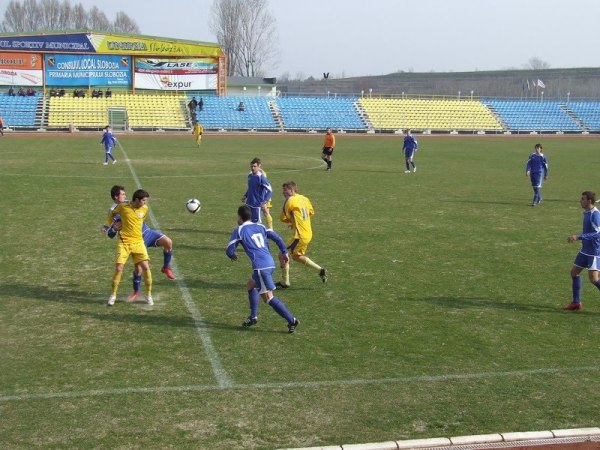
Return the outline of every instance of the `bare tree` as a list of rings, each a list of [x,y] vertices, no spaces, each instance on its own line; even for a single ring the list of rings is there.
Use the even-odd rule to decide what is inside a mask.
[[[70,0],[25,0],[21,2],[17,0],[11,0],[6,7],[4,18],[0,24],[0,31],[5,32],[63,31],[71,29],[92,29],[100,31],[109,31],[139,34],[140,30],[135,21],[121,11],[117,13],[115,21],[111,23],[102,10],[95,6],[91,8],[88,13],[81,3],[71,6]]]
[[[110,22],[107,17],[102,10],[100,10],[97,6],[93,6],[88,13],[88,27],[93,30],[99,30],[106,31],[110,30],[111,26]]]
[[[549,69],[551,66],[548,62],[544,61],[539,58],[535,57],[531,57],[533,58],[530,58],[527,65],[526,64],[526,68],[536,70],[540,70]]]
[[[116,13],[115,19],[112,25],[113,31],[118,32],[132,34],[139,34],[140,30],[137,24],[126,14],[122,10]]]
[[[278,38],[275,18],[268,9],[268,0],[214,0],[212,7],[211,31],[215,34],[219,43],[224,49],[228,58],[228,71],[229,75],[254,76],[263,76],[266,69],[276,66],[278,55]]]
[[[38,6],[40,16],[40,20],[39,27],[43,30],[53,30],[60,29],[65,23],[61,21],[62,17],[61,10],[62,10],[62,6],[59,0],[41,0]]]
[[[87,13],[81,2],[73,7],[73,10],[71,18],[71,23],[73,28],[78,29],[86,29],[88,26],[88,20]]]

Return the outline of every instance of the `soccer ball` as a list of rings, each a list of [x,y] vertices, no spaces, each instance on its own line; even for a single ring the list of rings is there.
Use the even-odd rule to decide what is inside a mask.
[[[198,199],[192,198],[193,199],[189,199],[186,203],[186,207],[187,211],[193,214],[198,213],[201,209],[201,203]]]

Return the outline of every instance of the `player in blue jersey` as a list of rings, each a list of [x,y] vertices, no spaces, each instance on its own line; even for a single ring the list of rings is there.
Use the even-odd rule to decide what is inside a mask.
[[[172,280],[176,278],[170,266],[172,257],[173,247],[172,240],[167,236],[156,230],[150,229],[144,221],[142,228],[142,235],[146,248],[155,247],[163,247],[163,266],[160,271]],[[110,209],[111,211],[119,204],[127,201],[124,186],[116,185],[111,188],[111,197],[114,202]],[[129,301],[134,301],[138,298],[141,284],[142,274],[140,270],[134,270],[133,277],[133,292],[128,298]],[[116,235],[120,228],[120,217],[116,216],[112,225],[107,231],[108,237],[112,238]]]
[[[105,160],[104,165],[108,165],[108,159],[111,158],[114,165],[117,161],[112,154],[112,149],[116,144],[117,140],[112,131],[111,126],[106,126],[100,143],[104,145],[105,151]]]
[[[416,172],[417,168],[413,160],[414,155],[418,148],[418,143],[416,139],[412,134],[412,130],[407,128],[403,143],[403,148],[405,159],[406,168],[405,173],[411,173],[410,167],[412,164],[412,171]]]
[[[242,198],[242,202],[246,205],[251,208],[252,214],[252,222],[258,223],[262,223],[263,216],[265,216],[266,221],[272,225],[272,220],[270,217],[269,208],[272,195],[272,188],[268,179],[261,168],[261,160],[255,157],[250,164],[250,171],[248,175],[247,191]]]
[[[535,152],[530,154],[526,165],[526,175],[530,177],[532,187],[534,192],[534,196],[532,201],[531,206],[537,206],[542,200],[540,189],[542,188],[543,180],[547,179],[549,170],[546,156],[542,152],[542,145],[538,143],[534,146]]]
[[[568,242],[572,243],[579,240],[582,241],[581,249],[577,255],[571,269],[573,298],[572,302],[562,308],[565,310],[574,311],[583,309],[580,297],[582,283],[580,275],[583,269],[587,269],[590,282],[600,290],[600,279],[599,275],[600,265],[600,212],[595,206],[595,193],[591,191],[586,191],[581,194],[580,205],[584,209],[582,233],[578,235],[572,235],[567,238]]]
[[[271,255],[267,239],[273,240],[280,250],[279,260],[282,265],[289,261],[286,245],[281,237],[271,229],[266,229],[264,225],[252,222],[252,209],[246,205],[238,207],[238,226],[233,231],[226,250],[226,255],[232,260],[237,260],[236,248],[241,244],[252,265],[253,273],[247,284],[250,312],[248,318],[242,323],[242,327],[247,328],[254,325],[258,322],[258,316],[259,296],[281,316],[288,322],[288,332],[292,334],[300,323],[289,311],[283,302],[272,294],[275,287],[272,276],[275,267],[275,263]]]

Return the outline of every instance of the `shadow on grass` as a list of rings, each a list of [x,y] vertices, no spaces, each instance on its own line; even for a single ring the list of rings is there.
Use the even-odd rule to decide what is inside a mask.
[[[561,309],[564,304],[558,304],[554,306],[539,304],[527,304],[503,301],[486,298],[472,297],[474,298],[442,296],[443,297],[404,297],[400,300],[404,302],[426,303],[440,307],[459,310],[464,309],[497,309],[509,311],[522,312],[557,313],[568,315],[595,316],[600,315],[600,312],[590,311],[585,309],[577,312],[565,311]]]
[[[67,303],[83,303],[87,304],[94,303],[105,303],[107,299],[99,297],[97,293],[87,292],[77,290],[64,287],[55,287],[51,288],[44,286],[37,286],[14,284],[0,284],[4,299],[10,297],[37,300],[51,301]]]
[[[251,329],[246,329],[237,324],[226,323],[210,321],[202,321],[196,322],[191,316],[178,316],[159,314],[154,314],[150,310],[148,314],[140,314],[138,310],[134,313],[128,312],[124,313],[122,307],[119,311],[119,306],[115,306],[100,312],[80,311],[76,312],[79,316],[96,320],[118,323],[136,324],[150,326],[208,329],[221,329],[230,331],[287,334],[287,330],[285,328],[281,330],[265,329],[256,326]]]
[[[183,233],[208,234],[223,236],[224,243],[226,243],[232,232],[227,233],[227,232],[212,230],[207,229],[187,228],[175,228],[169,227],[167,228],[163,228],[163,232],[164,231]],[[233,230],[233,224],[232,227]]]
[[[501,205],[520,206],[527,207],[531,208],[531,199],[522,199],[511,201],[478,200],[468,199],[459,199],[445,198],[444,203],[476,204],[491,205]],[[542,202],[539,206],[539,208],[543,208],[543,203],[566,203],[564,204],[574,203],[572,199],[568,200],[558,199],[548,199],[544,198]]]

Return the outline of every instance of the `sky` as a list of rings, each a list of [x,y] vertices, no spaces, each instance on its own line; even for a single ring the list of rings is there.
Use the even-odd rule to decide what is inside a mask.
[[[276,21],[279,38],[279,64],[265,69],[265,76],[279,77],[286,73],[294,78],[321,77],[324,71],[334,78],[387,74],[400,71],[413,72],[462,72],[513,69],[523,69],[534,56],[547,63],[551,68],[600,67],[598,22],[600,15],[600,1],[596,0],[269,0],[269,8]],[[98,5],[112,21],[117,11],[123,11],[137,22],[142,34],[208,42],[217,42],[210,30],[210,11],[213,0],[172,0],[159,2],[152,0],[72,0],[71,3],[82,3],[87,9]]]

